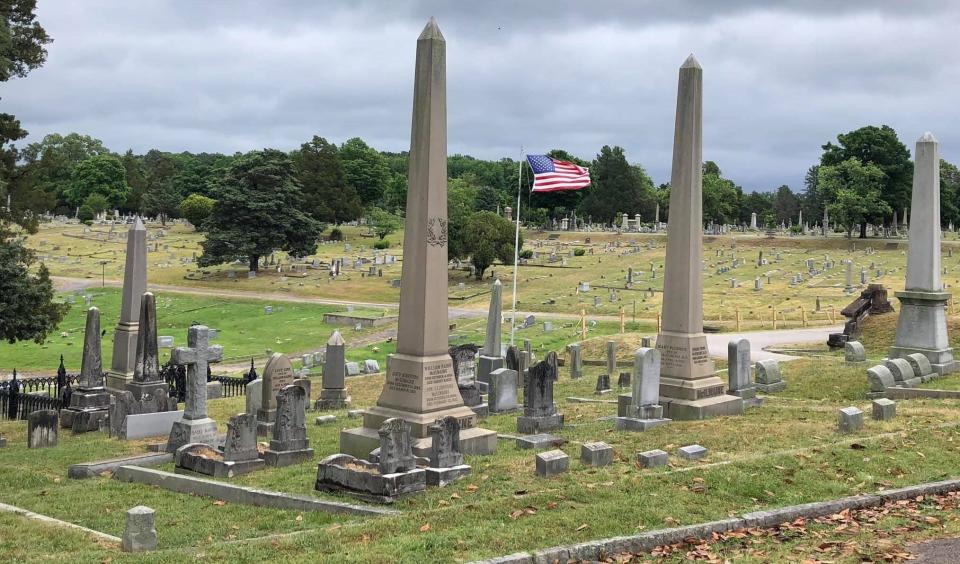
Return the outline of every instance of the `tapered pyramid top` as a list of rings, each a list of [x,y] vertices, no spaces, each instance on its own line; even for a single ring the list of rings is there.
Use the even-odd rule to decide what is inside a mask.
[[[927,131],[918,139],[917,143],[937,143],[937,139],[933,135],[931,132]]]
[[[134,224],[132,228],[132,230],[143,231],[145,231],[145,226],[140,217],[141,216],[136,216],[136,219]]]
[[[496,286],[502,286],[502,284],[499,278],[497,278],[494,283],[493,285]]]
[[[327,343],[328,346],[341,346],[345,345],[345,342],[338,330],[335,330],[331,336]]]
[[[685,61],[680,68],[683,69],[687,68],[702,69],[702,68],[693,54],[691,53]]]
[[[418,39],[418,40],[433,39],[444,41],[445,40],[439,28],[435,17],[431,17]]]

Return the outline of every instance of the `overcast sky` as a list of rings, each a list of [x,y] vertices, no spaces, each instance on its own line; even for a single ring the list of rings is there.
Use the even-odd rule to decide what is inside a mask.
[[[415,40],[430,15],[436,15],[447,42],[449,151],[487,158],[518,157],[521,143],[528,154],[560,148],[591,159],[603,144],[624,146],[629,160],[644,166],[658,184],[669,179],[678,66],[692,51],[704,69],[704,159],[717,161],[725,175],[748,190],[770,190],[785,183],[798,190],[807,168],[819,159],[821,145],[842,133],[867,124],[891,124],[910,149],[926,129],[936,134],[945,159],[960,163],[960,1],[792,1],[513,1],[442,2],[387,0],[381,2],[138,0],[39,0],[38,19],[54,39],[45,67],[2,86],[0,110],[15,114],[31,134],[27,143],[53,132],[80,132],[99,138],[111,149],[230,152],[272,147],[290,150],[316,134],[338,143],[357,135],[378,149],[396,151],[408,149]]]

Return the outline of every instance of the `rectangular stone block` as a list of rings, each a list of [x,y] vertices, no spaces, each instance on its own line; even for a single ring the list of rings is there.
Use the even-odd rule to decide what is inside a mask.
[[[708,449],[697,444],[680,447],[677,452],[678,456],[687,460],[698,460],[704,458],[708,453]]]
[[[531,417],[525,416],[519,416],[517,419],[517,426],[518,432],[525,434],[537,434],[562,428],[564,419],[563,413],[546,416],[535,416]]]
[[[560,450],[552,450],[535,455],[536,475],[543,477],[551,477],[566,472],[569,468],[569,456]]]
[[[315,418],[315,425],[322,425],[335,422],[337,417],[334,415],[326,415],[324,416],[319,416]]]
[[[615,420],[615,429],[623,431],[631,431],[642,432],[672,421],[671,419],[665,418],[643,419],[628,417],[617,417]]]
[[[561,445],[566,442],[563,438],[555,435],[547,434],[537,434],[521,437],[517,437],[516,442],[517,447],[521,449],[533,449],[538,450],[556,447]]]
[[[126,434],[123,438],[129,440],[158,436],[168,436],[175,421],[180,421],[183,417],[183,410],[179,411],[170,411],[142,414],[134,414],[126,416]]]
[[[605,466],[613,463],[613,447],[604,442],[592,442],[581,445],[581,461],[585,464],[592,466]]]
[[[880,398],[874,400],[872,403],[872,416],[874,420],[883,421],[892,420],[896,415],[896,402],[886,398]]]
[[[646,468],[650,468],[664,466],[668,465],[668,453],[662,450],[657,449],[648,451],[637,453],[637,460],[641,467]]]
[[[851,433],[862,429],[864,421],[863,412],[858,408],[852,407],[843,408],[839,410],[838,419],[838,431],[841,433]]]

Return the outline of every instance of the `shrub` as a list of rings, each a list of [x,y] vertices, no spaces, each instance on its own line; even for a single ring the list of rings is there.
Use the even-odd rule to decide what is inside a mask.
[[[577,248],[575,249],[574,250],[574,256],[584,256],[586,252],[586,249],[582,248]]]
[[[533,253],[532,249],[522,249],[519,254],[519,258],[524,259],[529,259],[533,258]]]
[[[375,242],[374,241],[373,248],[376,249],[381,250],[386,249],[390,247],[390,242],[386,240],[380,240]]]
[[[77,213],[77,216],[80,221],[85,223],[88,222],[92,222],[95,216],[95,212],[90,206],[86,205],[81,205]]]
[[[343,241],[343,235],[342,231],[338,228],[333,228],[331,231],[328,239],[331,241]]]

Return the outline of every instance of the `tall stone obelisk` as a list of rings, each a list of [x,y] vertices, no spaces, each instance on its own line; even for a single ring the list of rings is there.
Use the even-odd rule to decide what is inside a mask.
[[[146,228],[138,216],[128,232],[120,318],[114,334],[113,351],[110,370],[106,376],[106,386],[111,391],[122,391],[132,379],[136,353],[141,296],[147,291],[147,261]]]
[[[477,378],[480,382],[489,383],[489,377],[492,372],[504,367],[504,360],[501,351],[502,294],[502,284],[498,278],[492,285],[485,338],[485,343],[478,360],[479,365]]]
[[[670,211],[668,224],[662,319],[662,329],[657,338],[657,348],[661,353],[660,403],[665,407],[665,417],[673,419],[701,419],[718,415],[739,414],[743,409],[742,398],[724,394],[724,382],[716,375],[703,330],[702,299],[702,69],[692,54],[680,68],[679,77],[671,180]]]
[[[414,453],[420,456],[428,456],[432,440],[428,428],[443,416],[454,416],[460,422],[460,451],[469,454],[488,454],[496,450],[496,433],[476,427],[476,413],[463,404],[448,349],[447,265],[448,261],[446,100],[445,41],[435,20],[431,18],[417,41],[407,205],[405,225],[397,352],[388,358],[386,381],[377,405],[364,413],[364,427],[341,431],[341,452],[365,459],[379,444],[378,427],[388,418],[401,418],[410,423]]]
[[[911,205],[913,215],[909,222],[909,242],[905,290],[895,294],[901,303],[894,345],[890,350],[889,358],[901,358],[913,353],[922,353],[927,357],[935,371],[941,375],[957,371],[960,365],[954,358],[949,342],[946,323],[946,304],[952,294],[943,291],[941,275],[940,162],[937,139],[928,131],[916,143],[915,161]]]

